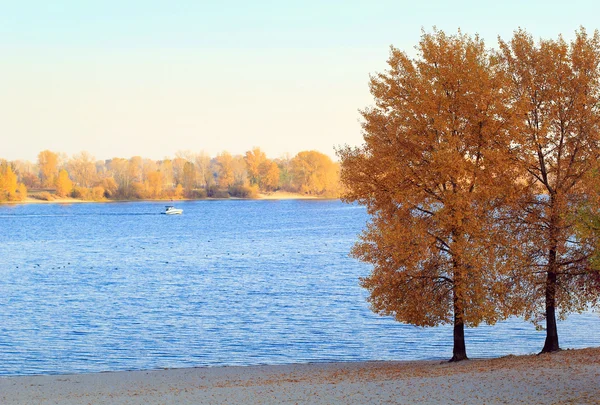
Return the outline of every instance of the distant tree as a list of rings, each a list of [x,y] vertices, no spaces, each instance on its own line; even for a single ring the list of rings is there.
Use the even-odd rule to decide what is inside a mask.
[[[431,326],[450,323],[454,325],[452,362],[467,359],[464,326],[476,326],[482,322],[492,324],[516,311],[510,299],[514,287],[510,281],[514,252],[510,250],[510,235],[497,220],[506,198],[514,195],[516,173],[508,158],[511,137],[506,88],[508,84],[497,59],[490,55],[480,38],[461,34],[449,36],[437,30],[432,33],[424,33],[417,48],[418,56],[412,59],[400,50],[392,48],[388,62],[389,70],[371,77],[370,88],[376,106],[362,110],[365,144],[358,148],[343,148],[338,152],[342,162],[341,179],[346,188],[344,200],[365,205],[372,220],[351,252],[354,256],[373,265],[373,272],[360,283],[369,290],[372,309],[379,314],[395,316],[396,320],[420,326]],[[310,181],[310,175],[299,164],[295,164],[304,184]]]
[[[129,169],[130,164],[128,160],[123,158],[114,158],[109,161],[108,166],[118,186],[118,193],[121,197],[125,198],[129,198],[131,194],[132,173]]]
[[[68,171],[71,178],[73,179],[74,183],[82,187],[91,188],[96,181],[96,164],[95,159],[89,152],[83,151],[73,156],[73,157],[68,163]]]
[[[260,168],[267,160],[265,153],[261,151],[261,149],[255,146],[251,151],[247,151],[244,158],[246,162],[249,181],[252,185],[260,183],[261,176],[261,172]]]
[[[177,198],[182,198],[184,193],[184,190],[182,185],[178,183],[174,190],[174,197]]]
[[[338,170],[338,166],[325,154],[315,151],[304,151],[299,153],[291,160],[290,165],[291,182],[294,191],[305,194],[320,195],[328,193],[335,194],[338,188],[339,177]]]
[[[62,169],[59,173],[55,183],[56,190],[56,194],[61,197],[65,197],[69,195],[73,189],[73,183],[70,178],[66,170]]]
[[[3,177],[2,188],[9,194],[15,194],[18,186],[17,176],[12,169],[11,165],[4,162],[2,165],[2,173]]]
[[[129,159],[128,166],[128,175],[132,182],[143,183],[143,160],[141,156],[134,156]]]
[[[528,183],[530,192],[522,195],[520,210],[515,215],[522,235],[520,249],[525,254],[522,269],[524,292],[528,298],[524,313],[525,318],[537,321],[544,318],[546,322],[546,338],[542,352],[550,352],[560,350],[555,316],[558,308],[563,316],[570,312],[586,310],[589,304],[598,303],[600,291],[590,295],[589,284],[595,284],[597,273],[590,268],[590,258],[599,250],[590,234],[576,236],[577,213],[582,206],[593,210],[597,202],[591,187],[585,181],[597,166],[600,155],[600,35],[597,30],[591,37],[581,28],[569,44],[561,37],[556,40],[541,40],[536,44],[530,34],[521,30],[517,31],[509,43],[500,42],[503,62],[512,79],[506,90],[511,96],[510,104],[519,111],[521,134],[513,143],[513,155],[523,174],[522,180]]]
[[[101,201],[105,200],[105,189],[101,186],[95,186],[91,188],[91,197],[90,199],[94,201]]]
[[[27,190],[25,186],[17,181],[17,174],[13,170],[12,165],[6,161],[2,161],[0,164],[0,201],[20,201],[25,199],[27,195]]]
[[[191,193],[195,186],[196,174],[194,164],[188,161],[184,164],[183,173],[182,184],[184,191],[187,196],[191,196]]]
[[[26,187],[30,189],[33,188],[39,188],[41,187],[41,183],[39,178],[36,174],[27,172],[29,173],[23,173],[21,176],[22,182]]]
[[[228,152],[224,151],[215,158],[215,166],[217,178],[217,186],[221,189],[226,189],[234,185],[235,180],[234,175],[233,161],[233,157]]]
[[[268,159],[261,163],[258,169],[260,177],[259,186],[261,191],[273,191],[279,187],[280,175],[280,170],[278,165],[273,161]]]
[[[16,191],[17,199],[21,201],[25,200],[27,197],[27,190],[26,186],[22,183],[18,183],[17,189]]]
[[[117,194],[119,186],[113,177],[105,177],[97,184],[104,189],[104,196],[107,198],[115,198]]]
[[[154,161],[150,159],[143,159],[142,162],[142,181],[146,181],[148,179],[148,175],[157,171],[158,171],[158,164]]]
[[[173,175],[175,184],[183,184],[184,168],[186,162],[188,162],[187,160],[181,157],[176,157],[172,162],[173,171]]]
[[[214,178],[211,169],[211,160],[209,155],[205,152],[201,152],[194,157],[195,166],[197,173],[198,178],[197,182],[200,187],[207,189],[214,183]]]
[[[279,187],[284,190],[289,191],[293,191],[292,178],[290,170],[291,164],[291,157],[287,154],[283,156],[274,160],[277,165],[279,169]]]
[[[244,185],[248,185],[247,166],[244,157],[240,155],[235,155],[232,159],[231,165],[234,179],[233,184],[240,186]]]
[[[108,169],[104,160],[97,160],[95,163],[95,172],[98,177],[99,175],[99,178],[103,178],[107,175]]]
[[[39,169],[36,164],[34,164],[28,161],[17,160],[11,162],[13,170],[17,175],[18,181],[26,185],[27,185],[27,181],[33,180],[34,184],[40,185],[39,176]],[[32,179],[36,176],[37,181]]]
[[[173,167],[172,160],[166,159],[159,163],[159,170],[161,173],[165,189],[169,189],[174,187],[174,182]]]
[[[163,175],[160,171],[155,171],[147,174],[147,178],[146,180],[148,191],[149,197],[154,199],[162,197],[164,184]]]
[[[250,185],[257,185],[261,191],[272,191],[279,187],[279,183],[280,169],[276,163],[266,157],[266,155],[260,148],[256,147],[249,151],[247,151],[244,158],[246,165],[247,174]]]
[[[39,153],[38,156],[39,175],[42,186],[47,187],[53,187],[58,171],[58,155],[55,153],[48,150],[44,150]]]

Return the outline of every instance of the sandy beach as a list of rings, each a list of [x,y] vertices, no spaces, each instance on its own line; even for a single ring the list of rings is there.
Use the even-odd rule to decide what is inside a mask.
[[[509,356],[495,359],[471,360],[454,364],[438,361],[335,363],[269,366],[196,368],[102,373],[78,375],[7,377],[0,378],[0,403],[4,405],[19,404],[145,404],[386,404],[600,404],[600,348],[590,348],[537,356]]]

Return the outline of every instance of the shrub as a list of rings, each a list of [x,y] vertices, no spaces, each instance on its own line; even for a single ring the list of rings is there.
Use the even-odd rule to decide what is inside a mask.
[[[259,190],[258,185],[247,186],[241,185],[238,185],[229,187],[229,194],[234,197],[241,198],[257,198],[259,194]]]
[[[225,190],[219,190],[217,189],[213,191],[211,197],[213,198],[226,199],[230,198],[230,194]]]
[[[101,201],[105,199],[105,190],[104,188],[100,186],[96,186],[91,189],[91,196],[93,201]]]
[[[52,201],[56,198],[53,195],[48,192],[42,192],[40,193],[31,195],[31,197],[42,201]]]
[[[188,197],[192,199],[202,199],[207,198],[207,191],[204,189],[193,189],[195,190],[191,190]]]

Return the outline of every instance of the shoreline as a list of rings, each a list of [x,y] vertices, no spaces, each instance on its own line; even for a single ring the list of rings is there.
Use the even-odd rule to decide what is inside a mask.
[[[198,199],[179,199],[175,200],[165,199],[142,199],[120,200],[103,200],[99,201],[89,200],[83,200],[72,198],[57,198],[53,200],[40,200],[32,197],[28,197],[22,201],[6,201],[0,202],[0,206],[5,205],[18,205],[41,204],[69,204],[92,203],[108,203],[131,202],[162,202],[172,204],[181,202],[198,201],[216,201],[239,200],[322,200],[339,199],[337,198],[325,197],[306,195],[297,193],[283,192],[276,192],[267,194],[261,194],[256,198],[241,198],[237,197],[221,198],[216,198],[210,197]]]
[[[383,403],[409,404],[418,403],[505,404],[544,404],[559,403],[598,404],[600,400],[600,348],[564,350],[553,354],[502,357],[490,359],[476,359],[455,363],[435,361],[386,361],[250,366],[235,366],[112,372],[84,374],[0,377],[0,403],[8,405],[27,404],[69,404],[92,403],[148,405],[169,403],[186,404],[236,403],[263,404],[292,403],[326,404]]]

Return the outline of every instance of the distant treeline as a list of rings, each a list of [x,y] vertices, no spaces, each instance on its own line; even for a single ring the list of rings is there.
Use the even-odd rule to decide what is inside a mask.
[[[257,147],[241,155],[233,155],[224,151],[213,158],[205,153],[178,152],[175,158],[155,161],[138,156],[97,161],[90,153],[82,152],[69,158],[64,154],[46,150],[40,152],[36,163],[18,160],[0,162],[0,201],[20,201],[26,199],[28,190],[33,198],[51,200],[57,197],[71,197],[85,200],[178,199],[227,198],[231,197],[256,198],[261,193],[268,193],[280,190],[314,196],[335,197],[339,196],[339,165],[324,154],[316,151],[303,151],[292,157],[270,159]]]

